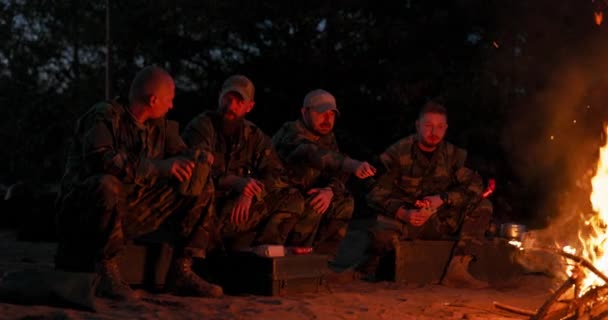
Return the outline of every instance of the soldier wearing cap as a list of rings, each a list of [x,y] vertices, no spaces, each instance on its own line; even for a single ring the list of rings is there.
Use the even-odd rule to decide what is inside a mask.
[[[217,110],[204,112],[191,120],[181,135],[189,147],[200,149],[213,155],[214,161],[211,171],[211,175],[216,187],[216,214],[218,222],[217,230],[223,246],[228,249],[239,249],[250,245],[265,244],[284,244],[287,236],[293,225],[304,209],[304,199],[296,189],[289,187],[284,176],[284,167],[273,148],[269,137],[259,128],[244,118],[255,106],[254,97],[255,89],[253,83],[244,75],[234,75],[226,79],[219,95]]]
[[[333,130],[335,118],[339,113],[334,95],[324,90],[318,89],[310,92],[304,98],[300,119],[284,123],[277,133],[273,136],[272,141],[279,156],[286,165],[291,183],[295,186],[307,197],[305,213],[295,226],[288,240],[288,244],[299,246],[313,245],[315,251],[335,256],[339,242],[343,239],[354,208],[354,199],[345,188],[345,182],[349,175],[354,174],[359,180],[375,175],[375,168],[366,162],[353,159],[340,152]]]

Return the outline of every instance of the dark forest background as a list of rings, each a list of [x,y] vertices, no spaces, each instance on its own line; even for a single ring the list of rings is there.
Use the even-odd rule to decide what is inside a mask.
[[[559,212],[563,201],[584,201],[590,193],[588,184],[602,139],[602,126],[608,115],[605,99],[608,86],[608,22],[597,26],[593,11],[603,12],[605,0],[466,0],[450,1],[396,0],[378,1],[228,1],[132,0],[111,2],[112,94],[123,96],[134,73],[144,65],[157,64],[174,74],[178,86],[175,107],[168,116],[183,124],[204,109],[215,108],[221,82],[232,73],[245,74],[256,83],[256,107],[249,117],[271,136],[284,121],[296,119],[304,95],[311,89],[323,88],[335,94],[342,116],[338,119],[336,134],[343,150],[356,158],[371,159],[400,137],[413,132],[416,113],[427,99],[440,98],[449,110],[448,140],[468,149],[471,163],[486,178],[497,178],[497,188],[493,198],[498,219],[513,219],[542,225]],[[104,97],[105,59],[105,1],[1,0],[0,13],[0,181],[6,186],[19,181],[36,187],[57,183],[62,174],[65,144],[78,115]]]

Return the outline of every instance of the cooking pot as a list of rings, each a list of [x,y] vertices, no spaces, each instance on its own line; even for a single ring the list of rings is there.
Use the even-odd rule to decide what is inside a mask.
[[[500,230],[500,236],[504,238],[521,240],[523,236],[523,235],[527,230],[526,226],[522,224],[510,223],[505,223],[501,225]]]

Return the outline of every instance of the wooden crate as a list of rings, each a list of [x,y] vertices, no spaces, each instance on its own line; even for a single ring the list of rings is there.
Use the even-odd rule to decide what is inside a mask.
[[[235,253],[226,256],[212,257],[206,261],[205,271],[201,272],[214,282],[222,286],[227,294],[252,294],[270,296],[280,296],[298,293],[313,292],[319,292],[324,286],[325,282],[324,277],[327,270],[328,256],[316,254],[298,255],[290,255],[282,257],[262,257],[248,253]]]
[[[446,241],[410,240],[412,241],[400,241],[396,247],[395,251],[382,259],[378,269],[377,278],[381,280],[423,284],[434,283],[439,282],[450,257],[454,241]]]
[[[399,242],[394,253],[383,258],[378,269],[377,279],[384,280],[422,284],[435,284],[439,283],[450,260],[455,241],[408,240]],[[475,261],[470,262],[469,271],[476,278],[492,283],[507,280],[523,273],[523,268],[515,261],[514,256],[519,250],[503,239],[497,238],[483,242]]]
[[[128,244],[120,254],[118,258],[119,269],[124,280],[131,285],[142,286],[152,288],[160,288],[164,285],[166,276],[169,269],[173,253],[173,249],[169,244],[161,242],[146,242],[142,243],[134,243]]]

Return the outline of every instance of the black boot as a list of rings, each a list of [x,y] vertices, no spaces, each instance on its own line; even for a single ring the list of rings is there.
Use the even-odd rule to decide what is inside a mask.
[[[193,261],[191,257],[181,257],[174,260],[167,278],[167,288],[169,292],[175,295],[184,296],[209,297],[218,298],[223,296],[223,291],[221,287],[207,282],[197,275],[192,269]]]
[[[140,295],[129,287],[129,285],[124,281],[120,275],[120,273],[116,258],[110,258],[97,263],[95,268],[100,277],[98,285],[97,284],[96,295],[98,296],[120,301],[134,301],[139,299]]]

